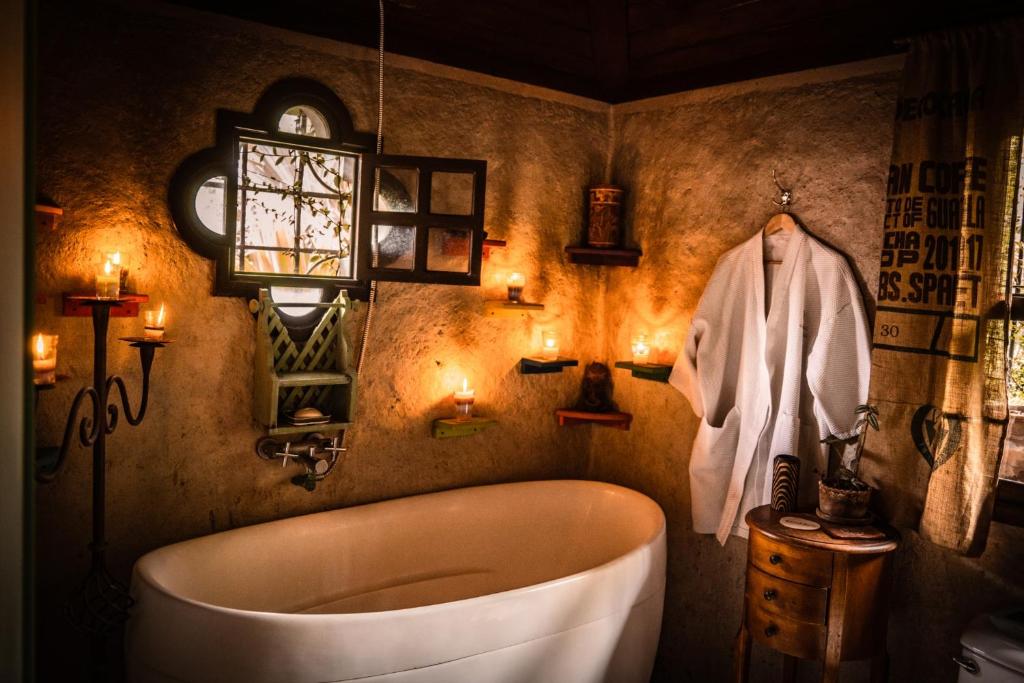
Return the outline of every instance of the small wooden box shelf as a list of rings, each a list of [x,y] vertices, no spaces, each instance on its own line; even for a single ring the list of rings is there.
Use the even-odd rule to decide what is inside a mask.
[[[560,373],[566,367],[577,367],[580,363],[575,359],[560,358],[553,360],[531,357],[523,357],[520,362],[520,374],[539,374]]]
[[[637,267],[642,251],[638,249],[589,247],[581,246],[567,246],[565,250],[571,263],[589,265],[616,266]]]
[[[532,312],[544,311],[544,305],[538,303],[516,302],[505,300],[491,300],[485,302],[485,311],[488,316],[495,317],[525,316]]]
[[[493,419],[478,417],[474,417],[467,420],[458,420],[454,418],[444,418],[434,420],[432,424],[432,436],[435,438],[449,438],[469,436],[479,433],[498,423]]]
[[[629,431],[633,416],[629,413],[619,412],[613,412],[601,413],[575,410],[571,409],[560,409],[555,411],[560,426],[572,426],[591,423],[627,431]]]
[[[349,349],[343,333],[344,320],[349,308],[349,300],[343,290],[333,302],[309,305],[327,309],[306,342],[296,343],[291,337],[266,289],[261,289],[256,308],[258,312],[256,354],[254,416],[271,436],[282,436],[336,432],[350,427],[356,388],[356,374],[349,364]],[[330,417],[329,423],[292,424],[285,418],[286,414],[308,407],[314,407]]]
[[[667,383],[672,371],[672,365],[652,364],[636,364],[629,361],[619,361],[615,363],[615,368],[630,370],[632,377],[647,380]]]

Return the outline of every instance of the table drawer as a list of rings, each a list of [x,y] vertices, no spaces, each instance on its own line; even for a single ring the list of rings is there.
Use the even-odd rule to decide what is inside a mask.
[[[810,586],[828,587],[831,583],[832,567],[832,553],[828,551],[809,549],[783,543],[771,539],[752,528],[749,539],[749,553],[750,563],[767,574]]]
[[[797,621],[820,624],[826,623],[828,590],[800,584],[772,576],[750,565],[747,572],[746,597],[749,605],[759,605],[764,611]]]
[[[823,659],[825,640],[825,626],[792,620],[767,611],[761,605],[748,601],[746,612],[747,627],[754,640],[779,652],[803,659]]]

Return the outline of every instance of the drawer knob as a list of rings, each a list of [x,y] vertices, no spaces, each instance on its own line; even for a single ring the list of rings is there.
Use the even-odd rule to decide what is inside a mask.
[[[770,564],[775,565],[779,565],[782,561],[782,556],[778,554],[773,554],[769,556],[769,560]]]
[[[779,633],[779,628],[775,624],[771,624],[764,629],[765,636],[770,637],[774,636]]]
[[[776,590],[772,589],[768,589],[764,591],[763,596],[766,601],[770,601],[774,600],[777,596]]]

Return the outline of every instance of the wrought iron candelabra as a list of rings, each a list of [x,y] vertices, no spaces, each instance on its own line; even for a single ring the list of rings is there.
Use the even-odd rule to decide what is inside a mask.
[[[94,650],[102,663],[105,638],[128,618],[133,601],[126,586],[111,575],[106,566],[105,501],[106,439],[117,429],[121,412],[132,427],[140,424],[145,416],[150,392],[150,374],[156,348],[165,346],[170,340],[135,337],[121,338],[132,346],[139,349],[142,373],[142,393],[138,411],[132,412],[125,383],[118,375],[107,375],[107,335],[111,308],[122,305],[120,300],[89,297],[76,297],[80,304],[90,307],[94,333],[93,382],[79,391],[72,403],[56,459],[50,467],[37,467],[36,478],[40,483],[52,482],[62,469],[73,441],[92,449],[92,537],[89,546],[91,561],[89,573],[79,589],[67,604],[67,614],[75,625],[94,636]],[[87,401],[92,409],[80,416]],[[114,402],[110,400],[113,389],[117,391]]]

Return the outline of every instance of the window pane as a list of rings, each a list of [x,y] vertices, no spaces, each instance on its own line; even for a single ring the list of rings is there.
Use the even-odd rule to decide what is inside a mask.
[[[225,200],[224,193],[227,179],[223,176],[217,176],[207,180],[199,187],[195,197],[195,207],[198,218],[204,227],[217,234],[224,235],[226,231],[225,218]]]
[[[430,227],[428,231],[427,270],[438,272],[449,272],[468,273],[470,269],[470,258],[472,242],[472,232],[467,229],[455,229]]]
[[[437,214],[460,215],[473,215],[473,204],[474,174],[468,173],[434,172],[431,177],[431,200],[430,213]]]
[[[419,172],[416,168],[384,167],[378,169],[374,180],[379,180],[379,190],[374,197],[374,210],[392,212],[413,213],[417,212],[417,205]]]
[[[278,130],[285,133],[322,138],[328,138],[331,134],[325,118],[319,111],[312,107],[300,105],[288,109],[281,117],[278,124]]]
[[[355,270],[352,249],[352,197],[355,183],[356,157],[346,153],[302,149],[285,145],[243,141],[238,152],[240,177],[236,231],[236,267],[237,271],[290,274],[312,277],[351,278]]]
[[[407,226],[374,225],[372,238],[373,262],[374,267],[395,269],[412,270],[415,265],[415,250],[416,228]]]
[[[323,290],[316,288],[305,288],[270,286],[271,299],[278,303],[319,303],[323,297]],[[295,307],[289,306],[277,309],[279,313],[291,317],[301,317],[317,309],[313,307]]]

